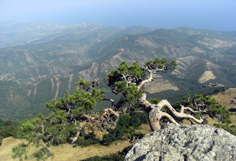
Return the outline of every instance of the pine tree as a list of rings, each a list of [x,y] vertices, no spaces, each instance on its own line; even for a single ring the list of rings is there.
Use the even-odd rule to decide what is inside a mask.
[[[40,113],[37,118],[23,122],[20,127],[19,132],[19,137],[26,139],[29,143],[35,144],[37,147],[41,146],[41,149],[33,154],[34,157],[38,159],[43,159],[54,156],[49,149],[41,144],[41,140],[48,146],[53,145],[57,145],[65,143],[75,143],[83,137],[86,128],[92,130],[95,128],[100,131],[109,130],[112,126],[115,127],[120,117],[120,113],[125,113],[130,110],[140,109],[146,112],[148,116],[150,126],[152,130],[157,130],[161,128],[160,121],[164,116],[171,122],[178,126],[177,119],[188,119],[200,124],[204,123],[204,118],[202,113],[207,113],[212,117],[216,117],[224,123],[230,123],[229,114],[226,109],[216,103],[216,101],[208,96],[197,95],[192,99],[190,99],[190,95],[185,96],[182,101],[177,104],[177,108],[174,108],[167,100],[151,99],[147,100],[145,90],[141,89],[144,84],[153,81],[153,73],[160,72],[165,73],[176,68],[177,64],[174,60],[169,63],[166,58],[160,59],[156,58],[155,60],[151,60],[146,62],[142,68],[136,61],[129,66],[125,61],[121,62],[117,70],[110,71],[105,79],[106,84],[111,88],[113,93],[121,96],[117,102],[110,98],[105,97],[106,90],[100,90],[96,88],[99,84],[99,80],[85,81],[81,79],[76,85],[78,87],[71,96],[66,90],[64,97],[57,100],[51,100],[44,105],[50,110],[50,116],[44,116]],[[103,114],[100,116],[96,115],[93,110],[97,103],[103,102],[101,101],[111,101],[111,108],[105,109]],[[24,154],[26,158],[24,146],[20,145],[13,148],[14,153],[13,158],[18,157],[22,159]],[[135,127],[140,124],[137,117],[132,116],[132,120],[136,122]],[[121,135],[122,131],[117,131],[117,135]],[[165,107],[169,110],[164,110]],[[114,140],[113,137],[109,140]]]

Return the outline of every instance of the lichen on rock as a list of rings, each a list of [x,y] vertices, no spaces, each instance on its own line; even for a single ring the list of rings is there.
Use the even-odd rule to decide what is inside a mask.
[[[226,161],[229,160],[236,160],[236,137],[225,130],[205,125],[191,125],[193,126],[185,125],[177,126],[173,124],[167,124],[164,129],[158,130],[148,134],[132,146],[132,147],[125,157],[125,161],[155,161],[176,161],[178,160],[183,161],[187,160],[191,161],[198,160],[205,160],[209,161],[222,160]]]

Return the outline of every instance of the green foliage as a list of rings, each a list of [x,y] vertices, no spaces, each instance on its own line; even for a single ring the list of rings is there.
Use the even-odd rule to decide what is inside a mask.
[[[96,144],[98,143],[106,145],[110,145],[113,141],[121,139],[125,134],[130,134],[135,131],[133,130],[138,127],[143,123],[147,121],[147,117],[145,114],[145,116],[140,114],[135,117],[132,117],[136,114],[132,113],[132,116],[128,115],[120,115],[120,118],[115,129],[109,131],[109,134],[105,135],[104,135],[102,140],[95,138],[94,134],[90,134],[86,135],[83,137],[79,137],[77,141],[76,140],[76,144],[83,147],[83,146],[87,146],[92,144]],[[139,121],[141,120],[139,119],[143,117],[145,117],[146,119],[140,119],[143,121],[143,122]],[[132,136],[131,134],[130,137]]]
[[[181,101],[181,104],[185,106],[188,106],[190,103],[191,99],[191,95],[188,93],[186,96],[185,95]]]
[[[141,113],[131,112],[130,115],[120,115],[120,118],[115,129],[110,131],[109,134],[103,136],[103,140],[100,142],[105,145],[109,145],[114,141],[122,138],[125,134],[130,138],[132,137],[132,135],[136,134],[134,130],[135,128],[139,127],[142,123],[146,123],[148,122],[147,118],[147,114],[145,113]]]
[[[104,156],[102,157],[98,156],[92,157],[81,161],[119,161],[124,160],[125,156],[126,155],[113,154],[111,154],[109,155]]]
[[[216,99],[209,97],[211,96],[207,96],[199,95],[195,94],[193,99],[198,99],[199,102],[205,102],[203,103],[207,106],[205,108],[209,111],[207,112],[211,117],[215,117],[218,118],[222,123],[229,124],[233,122],[230,119],[230,112],[225,108],[227,107],[223,107],[221,104],[217,103]]]
[[[203,106],[199,106],[200,110],[205,110],[207,111],[206,114],[213,118],[216,118],[223,123],[228,124],[232,123],[232,121],[230,119],[230,112],[224,107],[221,104],[217,103],[216,99],[212,98],[208,95],[204,95],[200,94],[201,95],[196,94],[195,93],[193,98],[192,99],[190,94],[185,95],[181,101],[182,102],[176,102],[173,106],[178,112],[180,109],[180,105],[184,105],[183,106],[192,108],[194,110],[199,110],[196,106],[196,104],[194,103],[205,105]],[[198,119],[200,119],[201,115],[200,113],[195,113],[194,116]]]
[[[29,144],[26,144],[22,143],[20,144],[19,144],[13,147],[12,150],[13,154],[12,157],[14,159],[18,158],[20,161],[27,160],[28,158],[27,152],[27,148]],[[37,161],[43,160],[43,161],[50,157],[53,159],[54,155],[53,153],[49,151],[47,147],[42,146],[41,148],[29,156],[33,156]]]
[[[0,146],[2,143],[2,139],[8,137],[12,136],[12,137],[16,138],[17,136],[17,131],[19,124],[20,123],[9,120],[3,121],[5,120],[0,119]]]
[[[157,104],[161,101],[160,100],[159,98],[153,98],[146,100],[148,101],[152,104]]]
[[[18,158],[19,158],[19,161],[22,161],[28,159],[27,152],[26,154],[26,149],[27,145],[22,143],[20,144],[19,144],[13,147],[12,150],[13,154],[12,157],[13,159]]]
[[[194,113],[194,117],[198,119],[202,118],[201,117],[201,114],[200,113],[196,113],[195,115]]]
[[[3,138],[4,137],[0,136],[0,147],[2,144]]]
[[[80,79],[79,82],[75,83],[75,85],[77,85],[80,89],[85,90],[86,90],[86,91],[90,89],[90,81],[85,81],[82,79]]]
[[[41,112],[36,118],[22,122],[19,128],[18,132],[18,136],[21,138],[26,139],[29,143],[33,143],[36,147],[42,146],[39,144],[42,139],[47,146],[53,145],[57,145],[73,141],[70,138],[75,136],[78,131],[81,130],[80,121],[82,121],[84,114],[90,113],[96,105],[96,103],[101,102],[105,94],[105,90],[99,90],[91,87],[90,91],[86,91],[87,89],[82,90],[76,89],[73,95],[69,95],[67,91],[65,93],[63,98],[59,98],[58,101],[54,100],[48,102],[44,105],[51,111],[49,116],[44,116]],[[32,155],[39,160],[45,158],[52,157],[52,155],[47,148],[43,147]],[[86,82],[81,79],[78,85],[82,86],[86,86],[90,82]],[[90,144],[95,143],[95,138],[93,138]],[[13,151],[18,153],[18,151],[13,149]]]
[[[98,102],[99,104],[102,100],[104,96],[105,92],[105,90],[98,90],[94,88],[92,88],[90,93],[83,90],[79,90],[77,89],[75,90],[73,95],[69,95],[67,91],[65,92],[64,97],[65,98],[59,98],[58,101],[54,100],[52,100],[45,104],[46,107],[52,111],[61,110],[65,110],[67,109],[67,105],[73,106],[77,106],[72,109],[72,112],[76,114],[82,113],[83,115],[83,112],[87,112],[93,108],[96,104]]]
[[[138,90],[138,87],[132,84],[129,84],[127,88],[127,85],[126,87],[124,86],[120,88],[123,88],[122,93],[122,95],[121,100],[125,103],[132,102],[136,99],[142,96],[142,93],[144,93],[144,90]]]
[[[105,79],[105,83],[106,82],[108,86],[112,88],[112,92],[117,94],[121,94],[120,102],[120,106],[123,105],[125,105],[127,103],[133,102],[138,98],[142,96],[142,92],[143,94],[145,91],[141,89],[138,89],[137,84],[141,79],[145,73],[142,67],[140,67],[137,61],[132,64],[129,67],[125,61],[124,61],[122,62],[121,62],[118,68],[118,70],[113,70],[109,73]]]
[[[89,134],[83,136],[82,138],[80,135],[76,142],[76,145],[74,146],[78,146],[77,145],[81,147],[88,146],[88,145],[97,144],[101,142],[101,140],[97,139],[93,133],[89,133]]]
[[[127,103],[134,102],[137,98],[141,97],[144,92],[145,94],[145,91],[137,87],[142,80],[147,78],[146,77],[145,69],[140,66],[139,67],[138,61],[135,62],[129,66],[128,65],[124,60],[123,62],[121,62],[117,70],[113,70],[109,73],[105,79],[105,83],[106,82],[108,86],[112,88],[113,93],[120,94],[122,94],[120,101],[122,102],[121,104],[123,105]],[[172,69],[177,65],[175,61],[172,61],[169,65],[166,58],[160,59],[156,58],[155,60],[151,60],[146,62],[144,66],[150,70],[157,71],[159,70],[157,69],[162,69],[165,73],[165,70]],[[135,107],[139,106],[136,103]]]
[[[147,61],[144,65],[146,67],[153,68],[151,69],[157,68],[162,69],[165,65],[166,69],[166,70],[171,69],[175,69],[178,64],[177,64],[175,60],[174,60],[169,64],[166,58],[160,59],[156,58],[155,60],[151,60]],[[164,68],[162,71],[163,72],[165,72]]]
[[[141,77],[144,73],[143,69],[141,69],[143,68],[139,66],[138,61],[135,61],[133,64],[132,63],[128,69],[129,73],[127,73],[135,76],[135,78],[141,78]]]
[[[136,61],[132,64],[129,67],[125,61],[124,61],[122,62],[121,62],[118,68],[117,73],[121,75],[125,75],[129,74],[130,75],[134,75],[136,79],[137,78],[140,78],[143,74],[144,73],[142,67],[139,66],[138,61]],[[108,73],[108,77],[113,75],[109,74]]]
[[[130,147],[127,147],[125,148],[120,152],[104,156],[103,157],[97,156],[85,159],[86,160],[81,160],[84,161],[120,161],[124,160],[124,159],[126,155],[130,149]]]
[[[32,154],[33,157],[38,161],[43,160],[43,161],[50,157],[53,159],[54,155],[53,153],[49,151],[46,147],[43,147],[41,148],[37,151]]]
[[[131,77],[133,77],[137,79],[141,78],[144,73],[144,72],[141,66],[139,66],[138,61],[136,61],[132,64],[129,67],[125,61],[124,61],[122,62],[121,62],[118,68],[118,70],[114,70],[110,71],[105,79],[106,82],[109,87],[111,87],[115,86],[115,83],[120,81],[124,81],[124,76]]]

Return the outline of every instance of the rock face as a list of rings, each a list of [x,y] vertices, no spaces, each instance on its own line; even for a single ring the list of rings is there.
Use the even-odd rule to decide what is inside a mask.
[[[167,124],[164,129],[159,130],[148,134],[132,146],[132,147],[125,157],[125,161],[142,161],[140,160],[149,161],[192,161],[197,160],[206,161],[223,161],[236,160],[236,136],[233,135],[222,129],[219,129],[205,125],[197,125],[189,126],[187,125],[177,126],[173,124]]]

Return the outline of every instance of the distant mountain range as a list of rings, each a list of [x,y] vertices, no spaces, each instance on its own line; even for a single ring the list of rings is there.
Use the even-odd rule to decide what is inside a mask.
[[[103,78],[111,70],[117,68],[120,62],[124,60],[130,64],[137,60],[142,64],[146,61],[157,57],[161,58],[165,57],[169,60],[176,59],[179,65],[176,70],[163,74],[155,74],[156,80],[145,86],[145,90],[148,92],[150,97],[154,97],[167,98],[175,101],[187,93],[201,93],[207,91],[208,89],[200,87],[209,83],[221,86],[236,87],[236,32],[219,32],[215,31],[194,29],[185,27],[172,29],[164,29],[158,28],[137,26],[131,27],[107,26],[100,24],[83,24],[67,26],[63,26],[52,24],[10,24],[6,25],[0,25],[0,102],[0,118],[7,119],[21,119],[35,117],[40,111],[47,115],[48,110],[44,107],[44,103],[52,99],[59,99],[67,89],[71,94],[75,88],[74,83],[81,78],[88,80],[95,78]],[[110,104],[102,104],[96,108],[102,109]],[[104,84],[100,88],[107,88]]]

